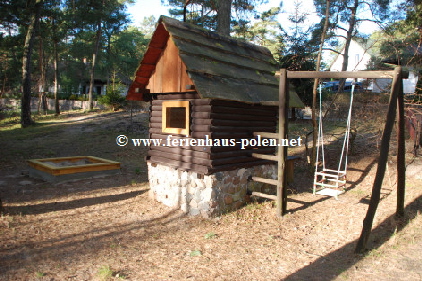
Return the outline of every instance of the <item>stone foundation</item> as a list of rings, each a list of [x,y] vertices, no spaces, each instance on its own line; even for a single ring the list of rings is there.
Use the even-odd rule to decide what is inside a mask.
[[[208,175],[204,175],[193,172],[189,172],[159,164],[152,163],[148,163],[148,170],[150,189],[150,197],[170,207],[179,208],[190,215],[201,215],[204,217],[214,217],[238,209],[245,204],[248,200],[250,192],[257,191],[271,194],[275,192],[275,187],[265,184],[248,180],[253,176],[275,179],[277,178],[277,170],[276,165],[271,164],[239,169],[230,171],[223,171]]]

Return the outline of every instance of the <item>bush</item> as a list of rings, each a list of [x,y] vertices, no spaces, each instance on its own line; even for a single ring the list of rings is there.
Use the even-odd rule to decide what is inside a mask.
[[[126,98],[119,93],[121,92],[117,86],[115,90],[114,90],[110,87],[111,88],[107,88],[106,94],[103,96],[98,97],[98,101],[100,104],[104,104],[109,106],[113,108],[114,111],[116,111],[120,108],[126,105]]]
[[[79,99],[78,95],[74,94],[71,94],[68,99],[71,100],[78,100]]]
[[[15,99],[21,99],[22,95],[22,93],[20,92],[10,92],[8,93],[4,93],[2,96],[2,98]]]

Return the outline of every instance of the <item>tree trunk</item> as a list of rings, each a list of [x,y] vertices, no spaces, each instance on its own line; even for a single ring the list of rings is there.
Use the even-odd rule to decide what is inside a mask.
[[[217,22],[217,33],[218,33],[225,36],[230,36],[230,28],[231,12],[232,0],[220,0],[218,1]]]
[[[318,132],[317,131],[318,129],[316,119],[316,113],[317,95],[317,91],[319,79],[315,79],[314,82],[313,89],[312,112],[313,135],[313,142],[312,155],[311,164],[313,168],[316,160],[316,149]],[[320,69],[321,60],[323,47],[325,41],[325,37],[328,29],[329,24],[330,8],[330,0],[326,0],[326,4],[325,19],[323,29],[323,31],[321,35],[320,44],[317,60],[316,65],[316,71],[319,71]]]
[[[38,83],[39,100],[38,105],[38,112],[42,112],[43,114],[47,114],[47,109],[44,96],[45,88],[45,73],[46,71],[44,53],[44,42],[42,36],[38,36],[39,42],[39,61],[40,77]]]
[[[185,2],[183,14],[183,22],[186,22],[187,18],[186,19],[187,10],[187,6],[190,4],[191,0],[186,0]]]
[[[38,20],[41,12],[42,0],[35,0],[34,10],[31,16],[25,40],[22,65],[22,86],[21,111],[21,126],[24,128],[34,123],[31,117],[31,70],[32,54],[34,42],[34,36],[36,32]]]
[[[351,16],[349,24],[349,27],[347,31],[346,39],[343,56],[342,71],[347,71],[348,65],[348,61],[349,57],[348,52],[349,54],[349,49],[353,35],[354,30],[355,32],[356,22],[356,12],[359,5],[359,0],[355,0],[354,5],[353,7],[348,7],[351,11]],[[342,92],[344,89],[344,87],[346,79],[340,79],[339,84],[338,92]]]
[[[60,115],[60,109],[58,92],[59,80],[58,61],[58,42],[55,40],[54,39],[53,45],[54,45],[53,49],[54,55],[54,89],[55,109],[55,114],[56,116]]]
[[[6,76],[3,78],[2,89],[0,93],[0,99],[2,96],[5,91],[6,87],[7,78]]]
[[[88,95],[89,103],[89,109],[92,110],[93,108],[93,98],[94,78],[94,71],[96,63],[97,56],[99,49],[101,39],[102,31],[102,20],[101,17],[97,24],[97,29],[95,42],[93,54],[91,69],[90,74],[90,83]]]

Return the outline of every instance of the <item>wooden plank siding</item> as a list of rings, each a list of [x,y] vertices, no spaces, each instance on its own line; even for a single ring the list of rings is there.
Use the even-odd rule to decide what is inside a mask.
[[[162,52],[161,56],[156,64],[155,70],[153,71],[148,84],[146,87],[152,93],[175,93],[182,92],[186,91],[186,85],[191,85],[193,84],[192,80],[188,77],[186,70],[186,65],[182,61],[179,55],[178,49],[170,36],[167,40],[166,47]]]
[[[275,132],[277,124],[277,107],[270,106],[254,105],[239,102],[205,99],[194,99],[189,98],[180,100],[190,100],[190,136],[172,134],[171,139],[203,139],[207,136],[213,144],[216,138],[221,141],[233,139],[239,142],[241,138],[252,139],[254,131]],[[208,174],[218,171],[242,168],[272,162],[252,157],[252,153],[275,153],[275,147],[257,147],[242,149],[238,143],[234,146],[191,146],[187,145],[179,146],[151,146],[148,155],[148,160],[152,163],[159,163],[181,169],[193,171],[203,174]],[[162,144],[166,144],[169,134],[162,132],[162,101],[171,99],[174,95],[165,95],[159,95],[160,99],[151,101],[150,130],[150,139],[163,139]],[[186,94],[186,97],[192,97],[192,94]],[[182,93],[177,97],[183,97]]]

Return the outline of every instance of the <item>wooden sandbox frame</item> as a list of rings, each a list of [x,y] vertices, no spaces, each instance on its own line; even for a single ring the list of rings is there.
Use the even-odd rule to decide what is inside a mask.
[[[27,161],[30,167],[29,172],[30,177],[39,178],[51,182],[56,182],[88,178],[100,175],[112,175],[120,172],[120,163],[113,161],[93,156],[74,156],[70,157],[49,158],[41,159],[32,159]],[[54,165],[54,163],[62,163],[66,162],[75,163],[72,165]],[[76,163],[84,160],[88,162],[84,164]]]

